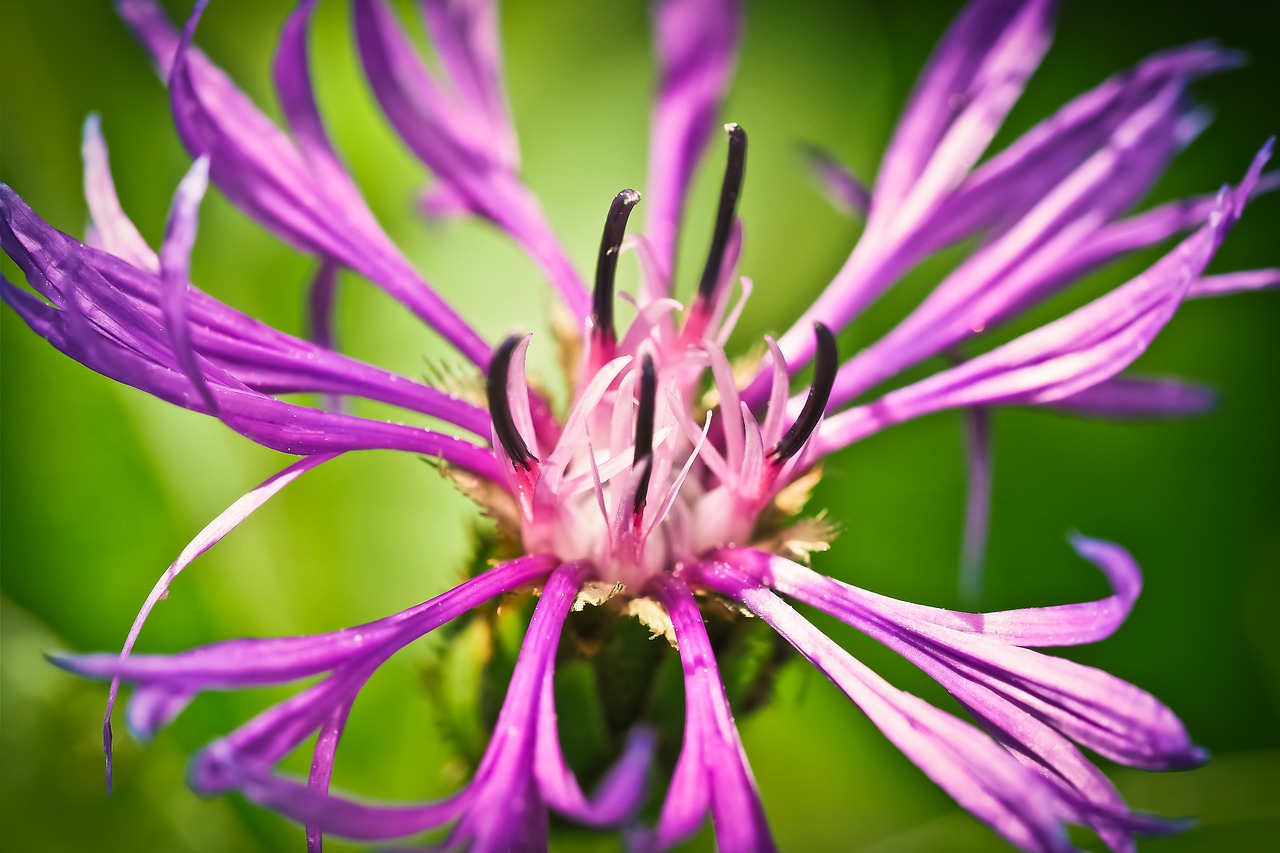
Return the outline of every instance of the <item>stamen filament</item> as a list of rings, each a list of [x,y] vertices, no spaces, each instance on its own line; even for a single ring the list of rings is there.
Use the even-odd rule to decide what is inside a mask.
[[[633,461],[633,466],[644,466],[635,496],[633,509],[636,516],[641,514],[647,502],[647,492],[652,471],[652,461],[655,411],[656,405],[656,372],[652,358],[646,354],[642,361],[640,378]]]
[[[613,319],[614,288],[618,255],[631,209],[640,201],[641,195],[633,189],[625,189],[616,195],[610,207],[603,230],[597,262],[592,304],[591,333],[593,341],[612,341],[616,340]]]
[[[771,451],[774,463],[779,465],[799,451],[814,431],[823,415],[832,390],[838,365],[838,353],[833,333],[823,324],[815,321],[814,328],[816,342],[815,365],[813,381],[801,412],[796,420]]]
[[[529,450],[527,445],[517,429],[511,408],[508,387],[510,367],[516,349],[524,338],[519,335],[512,335],[505,339],[494,351],[486,379],[486,391],[494,431],[501,445],[513,464],[529,472],[538,460]]]

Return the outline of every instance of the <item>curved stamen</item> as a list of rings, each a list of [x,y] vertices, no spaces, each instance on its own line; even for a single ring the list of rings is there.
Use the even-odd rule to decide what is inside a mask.
[[[652,459],[656,397],[656,372],[652,358],[646,354],[642,360],[635,437],[635,448],[633,456],[633,468],[638,465],[645,465],[634,499],[633,510],[637,515],[642,511],[647,501],[647,494],[652,468]]]
[[[744,179],[747,138],[744,130],[734,122],[724,125],[729,137],[729,149],[711,247],[698,288],[699,298],[708,299],[712,297],[720,274]]]
[[[838,354],[835,339],[831,331],[823,323],[815,322],[814,327],[816,342],[815,365],[813,380],[803,407],[798,417],[770,453],[775,464],[780,464],[795,454],[801,449],[817,426],[824,412],[832,390],[838,365]]]
[[[614,285],[618,255],[631,209],[640,201],[641,195],[633,189],[624,189],[615,196],[605,222],[597,263],[593,295],[591,320],[593,337],[611,340],[615,338],[613,323],[613,307]]]
[[[495,434],[512,463],[529,471],[537,460],[518,431],[511,410],[508,388],[509,371],[515,350],[523,339],[519,334],[507,337],[494,351],[486,379],[486,389],[491,418]]]

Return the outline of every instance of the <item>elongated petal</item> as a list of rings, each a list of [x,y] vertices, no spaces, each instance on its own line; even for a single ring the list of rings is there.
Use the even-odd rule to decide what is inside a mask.
[[[1280,268],[1238,272],[1202,277],[1192,284],[1187,298],[1198,298],[1231,294],[1280,287]]]
[[[1099,641],[1111,635],[1124,622],[1141,590],[1142,580],[1138,565],[1122,547],[1102,541],[1076,535],[1071,542],[1079,554],[1096,565],[1104,574],[1113,590],[1111,596],[1083,603],[982,613],[965,613],[898,601],[822,576],[789,560],[745,549],[722,549],[711,554],[713,559],[731,564],[769,586],[788,595],[808,583],[818,584],[826,594],[856,602],[877,611],[892,610],[905,618],[921,620],[948,630],[974,634],[1017,646],[1044,647],[1086,644]]]
[[[690,181],[700,156],[720,123],[717,115],[725,97],[736,61],[742,26],[741,13],[737,0],[662,0],[653,7],[653,25],[659,69],[658,91],[653,111],[649,159],[649,177],[645,193],[646,233],[661,268],[660,277],[669,284],[674,267],[680,227]]]
[[[424,162],[447,187],[451,206],[461,205],[506,230],[540,266],[576,318],[585,319],[590,313],[589,299],[584,285],[569,261],[532,194],[520,180],[507,150],[512,137],[489,131],[490,114],[483,112],[479,121],[473,108],[444,90],[431,75],[384,0],[357,0],[353,11],[357,43],[369,83],[385,114],[410,150]],[[465,15],[452,24],[467,22]]]
[[[537,582],[548,575],[555,566],[553,558],[535,555],[515,559],[410,609],[364,625],[325,634],[276,638],[231,640],[171,655],[85,655],[57,658],[58,664],[83,675],[102,678],[115,677],[146,685],[153,684],[185,689],[228,689],[283,683],[332,670],[362,657],[366,649],[408,636],[421,636],[498,595]],[[160,598],[175,573],[213,544],[233,520],[250,511],[304,471],[318,463],[312,458],[299,463],[240,500],[189,547],[156,587]]]
[[[374,221],[350,183],[320,180],[296,145],[250,102],[221,71],[189,46],[205,4],[198,3],[182,34],[176,32],[161,9],[150,0],[118,0],[118,10],[151,53],[168,84],[178,133],[192,154],[209,156],[212,181],[236,204],[283,239],[308,252],[335,259],[366,276],[408,307],[477,365],[487,365],[488,347],[412,268]],[[300,97],[290,90],[286,97],[292,117],[301,120],[308,137],[308,151],[331,171],[338,165],[324,156],[323,130],[304,121]],[[297,40],[298,17],[289,30]]]
[[[1001,234],[1017,223],[1038,201],[1096,151],[1106,146],[1120,128],[1162,91],[1172,86],[1179,94],[1200,77],[1238,66],[1243,61],[1240,54],[1206,42],[1158,53],[1077,97],[979,167],[957,192],[943,203],[931,220],[930,246],[940,247],[982,229]],[[1194,121],[1182,128],[1185,142],[1195,133]]]
[[[1074,259],[1079,248],[1104,224],[1132,205],[1150,186],[1176,148],[1179,138],[1176,128],[1183,118],[1179,87],[1171,82],[1117,126],[1101,147],[1053,187],[1006,232],[973,254],[926,297],[922,304],[888,334],[841,367],[833,390],[831,406],[839,406],[873,385],[998,324],[1039,301],[1073,280],[1057,273],[1064,264],[1076,270]]]
[[[667,577],[659,580],[659,587],[676,635],[685,680],[686,702],[685,736],[681,753],[655,834],[656,847],[664,849],[693,833],[703,821],[708,804],[715,824],[718,848],[728,853],[773,850],[774,846],[754,782],[737,731],[702,618],[692,594],[682,581]]]
[[[501,49],[498,30],[498,10],[496,0],[422,0],[422,8],[429,33],[455,91],[459,108],[470,107],[477,119],[482,121],[487,142],[498,161],[515,170],[519,164],[519,152],[503,77]]]
[[[1174,378],[1154,378],[1120,375],[1062,399],[1046,408],[1078,416],[1106,420],[1154,420],[1190,417],[1204,414],[1212,410],[1216,402],[1216,396],[1212,389]]]
[[[549,578],[535,611],[495,726],[493,737],[470,786],[474,793],[473,803],[450,834],[449,845],[477,851],[495,851],[538,849],[546,846],[547,814],[534,769],[539,723],[540,698],[554,659],[563,624],[581,585],[586,566],[582,564],[564,564]]]
[[[896,746],[961,805],[1020,848],[1038,851],[1071,851],[1054,806],[1051,788],[983,733],[907,693],[896,690],[828,638],[775,595],[735,573],[728,565],[704,566],[695,574],[700,581],[743,603],[779,633],[851,698]]]
[[[88,115],[83,126],[82,153],[84,164],[84,194],[89,207],[92,226],[97,236],[96,245],[138,267],[154,273],[159,271],[159,260],[122,209],[115,188],[108,161],[108,150],[102,134],[100,117],[96,113]]]
[[[197,160],[179,186],[167,223],[160,253],[160,269],[163,288],[161,299],[162,312],[177,363],[211,411],[217,412],[217,404],[197,360],[197,354],[192,343],[187,294],[191,250],[195,241],[199,204],[207,188],[208,174],[208,160],[202,157]]]
[[[298,151],[315,181],[335,204],[341,204],[344,215],[349,216],[362,231],[369,234],[380,234],[381,230],[331,143],[325,130],[312,88],[307,51],[307,38],[310,20],[318,0],[302,0],[283,26],[273,66],[273,76],[284,116],[292,133]]]
[[[232,374],[201,356],[196,363],[206,383],[213,406],[196,390],[175,356],[173,339],[156,317],[106,281],[91,265],[97,258],[92,251],[48,228],[6,187],[0,189],[0,244],[23,269],[32,285],[67,310],[59,310],[26,296],[6,280],[2,285],[5,300],[42,336],[59,349],[98,372],[186,408],[218,415],[231,427],[257,442],[288,453],[307,454],[380,447],[441,456],[489,478],[498,472],[489,451],[460,439],[408,426],[319,411],[272,398],[249,389]],[[159,283],[154,284],[157,302],[162,299]],[[445,396],[429,392],[443,403]]]
[[[827,151],[815,146],[808,146],[804,152],[807,164],[819,188],[837,209],[850,213],[866,216],[870,209],[871,191],[862,180]]]
[[[872,233],[865,235],[826,292],[781,339],[782,349],[797,370],[812,356],[808,328],[815,319],[838,329],[930,252],[984,230],[997,237],[1023,222],[1031,210],[1097,153],[1118,142],[1127,147],[1135,141],[1117,135],[1122,125],[1131,124],[1159,93],[1181,104],[1187,85],[1196,78],[1240,63],[1239,55],[1208,44],[1198,44],[1156,55],[1075,99],[979,168],[954,191],[942,198],[914,227],[892,239]],[[1120,254],[1203,224],[1217,202],[1213,197],[1198,203],[1169,205],[1126,223],[1106,224],[1105,218],[1090,214],[1088,227],[1069,234],[1071,242],[1052,241],[1054,263],[1037,263],[1018,274],[1027,290],[1042,294],[1070,282]],[[1127,169],[1117,170],[1116,192],[1110,192],[1109,208],[1122,211],[1125,198],[1136,200],[1157,176],[1171,153],[1189,141],[1203,124],[1198,112],[1184,105],[1178,110],[1179,120],[1165,123],[1166,135]],[[857,371],[871,374],[854,381],[847,370],[833,399],[843,402],[893,372],[884,358],[862,358]],[[759,375],[744,396],[754,407],[761,404],[768,385]],[[903,331],[906,343],[932,347],[932,335],[908,335]],[[990,315],[965,328],[984,327],[991,319]]]
[[[1100,670],[1042,655],[972,630],[957,629],[911,613],[911,605],[866,598],[864,593],[836,582],[780,558],[772,558],[765,567],[771,586],[833,615],[915,660],[905,647],[926,651],[940,666],[920,664],[950,690],[965,690],[971,680],[998,692],[1071,739],[1115,761],[1145,769],[1165,769],[1190,766],[1203,761],[1204,753],[1192,744],[1178,718],[1151,695]],[[1090,558],[1123,574],[1128,555],[1111,544],[1082,539],[1077,547]],[[1088,622],[1088,608],[1068,611],[1063,640],[1070,642],[1079,617],[1085,617],[1085,633],[1095,630]],[[1128,590],[1130,603],[1138,590]],[[1048,645],[1063,644],[1050,637]]]
[[[1238,218],[1271,149],[1270,142],[1256,158],[1238,191],[1224,189],[1217,212],[1205,225],[1139,277],[1066,316],[990,352],[864,406],[860,406],[827,419],[815,443],[815,452],[825,453],[858,440],[892,423],[953,406],[998,403],[1034,404],[1057,401],[1109,379],[1133,361],[1164,326]]]
[[[941,192],[952,187],[983,151],[1047,49],[1051,36],[1054,3],[1012,0],[978,0],[969,4],[949,29],[922,73],[882,162],[873,197],[872,217],[909,203],[921,208]]]
[[[964,409],[967,470],[968,477],[960,572],[960,587],[962,595],[973,601],[981,592],[990,524],[993,470],[993,440],[989,412],[984,407]]]
[[[328,792],[338,745],[352,706],[347,704],[334,711],[329,720],[324,723],[317,737],[308,784],[312,790],[323,794]],[[313,825],[306,827],[307,853],[322,853],[324,833],[318,826]]]
[[[561,747],[553,692],[553,669],[548,667],[544,674],[540,700],[536,752],[534,766],[541,794],[552,809],[576,822],[597,827],[616,825],[630,818],[643,803],[652,761],[657,744],[656,733],[646,728],[638,728],[629,735],[623,753],[602,780],[595,794],[589,799],[584,795],[575,775],[566,763]]]

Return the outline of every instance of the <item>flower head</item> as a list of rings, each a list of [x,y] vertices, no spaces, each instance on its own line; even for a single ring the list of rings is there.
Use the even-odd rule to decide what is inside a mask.
[[[204,2],[179,31],[152,0],[121,0],[117,6],[167,81],[178,133],[196,160],[175,195],[159,252],[148,247],[117,202],[98,119],[84,126],[85,183],[92,221],[86,245],[50,227],[6,186],[0,199],[0,241],[36,294],[4,281],[4,299],[38,335],[93,370],[221,422],[263,446],[302,457],[232,505],[188,546],[152,590],[121,653],[58,656],[61,667],[112,682],[105,732],[110,773],[112,707],[120,683],[132,683],[127,722],[143,738],[160,731],[202,693],[304,682],[296,692],[200,750],[189,779],[202,794],[232,791],[305,825],[312,850],[329,834],[376,842],[448,827],[447,846],[483,850],[543,848],[551,813],[588,826],[624,826],[633,847],[663,850],[693,835],[710,814],[723,850],[770,850],[772,840],[720,672],[728,638],[764,625],[832,680],[911,761],[966,809],[1024,850],[1070,850],[1064,824],[1087,825],[1113,850],[1180,825],[1133,812],[1080,746],[1123,765],[1158,771],[1204,760],[1174,713],[1146,692],[1102,671],[1030,650],[1100,641],[1124,622],[1142,586],[1138,566],[1120,546],[1078,536],[1074,548],[1103,571],[1114,591],[1100,601],[976,614],[889,599],[808,569],[808,554],[827,548],[834,528],[801,512],[826,457],[891,425],[949,408],[973,413],[975,461],[988,457],[984,410],[1005,405],[1048,407],[1113,417],[1183,414],[1203,408],[1204,394],[1181,383],[1122,375],[1188,297],[1275,285],[1275,269],[1207,277],[1206,268],[1254,193],[1274,187],[1265,144],[1236,185],[1132,216],[1128,212],[1205,122],[1186,91],[1195,79],[1234,64],[1234,54],[1203,44],[1159,54],[1077,98],[997,154],[981,159],[1050,42],[1052,2],[974,0],[951,27],[916,87],[871,189],[823,155],[822,179],[867,218],[864,233],[823,295],[758,359],[734,364],[724,349],[753,285],[737,273],[744,236],[736,208],[747,183],[747,131],[724,124],[723,176],[702,275],[677,301],[676,256],[693,168],[712,140],[740,41],[739,9],[728,0],[663,0],[655,8],[660,84],[654,115],[648,189],[617,191],[607,209],[593,279],[578,274],[524,180],[502,73],[495,6],[484,0],[425,0],[423,10],[440,70],[427,66],[384,0],[354,0],[356,46],[375,97],[406,145],[438,179],[421,204],[430,215],[484,218],[528,252],[569,317],[555,324],[570,393],[563,413],[526,373],[526,354],[540,337],[512,335],[493,347],[417,270],[384,232],[328,139],[312,89],[306,43],[315,1],[303,0],[285,23],[273,69],[286,129],[274,125],[193,43]],[[327,634],[226,641],[170,655],[132,654],[141,627],[181,570],[293,480],[339,455],[372,448],[426,455],[494,520],[500,559],[452,589],[387,618]],[[328,792],[348,714],[374,672],[416,639],[498,598],[530,589],[538,596],[489,741],[464,787],[440,802],[379,804]],[[556,665],[577,656],[648,686],[658,669],[589,634],[586,612],[601,625],[636,619],[674,646],[683,678],[683,727],[675,734],[634,706],[616,724],[613,761],[588,797],[560,744]],[[200,203],[209,182],[272,233],[321,262],[312,293],[314,340],[287,335],[227,306],[188,281]],[[367,278],[437,333],[473,368],[473,387],[421,383],[340,354],[330,332],[337,270]],[[1037,329],[882,394],[878,386],[1032,308],[1107,261],[1178,235],[1181,240],[1132,281]],[[977,246],[891,333],[842,359],[836,335],[907,272],[941,249],[965,240]],[[972,723],[895,688],[805,619],[786,599],[823,611],[892,649],[948,690]],[[617,320],[615,270],[630,249],[643,271],[630,323]],[[368,399],[432,418],[431,429],[346,412],[345,398]],[[314,739],[310,777],[294,780],[279,765]],[[656,806],[644,812],[654,768],[667,764]],[[294,393],[320,394],[324,408],[287,400]],[[647,210],[642,234],[628,232],[637,205]],[[970,527],[985,530],[980,487]]]

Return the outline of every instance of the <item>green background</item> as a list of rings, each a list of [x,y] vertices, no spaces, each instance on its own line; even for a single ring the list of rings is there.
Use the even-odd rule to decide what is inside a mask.
[[[985,609],[1082,600],[1105,592],[1097,573],[1073,556],[1062,537],[1069,528],[1125,543],[1145,567],[1147,588],[1128,624],[1105,644],[1068,653],[1148,688],[1175,709],[1215,761],[1192,773],[1149,775],[1116,768],[1113,777],[1136,808],[1201,818],[1191,833],[1142,843],[1150,851],[1260,850],[1280,832],[1280,443],[1277,438],[1280,295],[1272,293],[1188,304],[1139,363],[1147,371],[1193,375],[1222,391],[1214,416],[1171,425],[1101,425],[1019,410],[995,414],[997,481]],[[116,796],[104,796],[98,735],[103,686],[74,679],[44,662],[42,651],[116,649],[153,580],[208,519],[287,461],[208,420],[106,381],[56,353],[3,312],[3,501],[0,841],[7,849],[195,851],[302,849],[301,831],[232,797],[201,801],[183,785],[185,756],[264,705],[263,694],[204,697],[149,747],[118,736]],[[784,329],[839,268],[859,229],[822,201],[799,166],[798,143],[820,142],[870,178],[916,73],[957,7],[950,3],[755,3],[727,116],[750,131],[752,150],[742,211],[748,240],[742,269],[757,285],[731,352]],[[140,649],[165,652],[238,635],[326,631],[383,616],[444,590],[463,570],[473,510],[417,459],[385,452],[345,457],[294,484],[183,576],[144,632]],[[169,123],[165,97],[146,60],[104,2],[4,2],[0,7],[0,148],[4,178],[53,225],[78,234],[85,220],[77,149],[83,116],[100,111],[124,207],[155,244],[171,191],[189,164]],[[511,1],[503,11],[507,66],[527,177],[580,270],[589,271],[607,201],[624,185],[644,190],[648,105],[654,78],[644,5]],[[772,825],[784,850],[999,850],[999,838],[952,805],[825,680],[793,662],[770,705],[741,726]],[[1252,2],[1172,3],[1066,2],[1054,47],[996,143],[999,147],[1073,95],[1154,50],[1209,36],[1251,51],[1251,65],[1196,87],[1219,117],[1154,190],[1154,201],[1210,190],[1239,176],[1264,138],[1280,128],[1277,20],[1260,20]],[[323,111],[374,211],[427,277],[490,339],[518,328],[536,332],[535,368],[550,374],[552,346],[541,319],[551,301],[536,272],[500,235],[474,222],[424,228],[411,206],[425,175],[386,128],[357,70],[344,3],[321,3],[312,47]],[[882,593],[953,607],[964,482],[958,417],[946,413],[878,435],[833,459],[816,499],[845,530],[817,568]],[[388,665],[356,707],[335,781],[352,790],[387,796],[439,796],[456,787],[417,676],[420,648]],[[314,263],[275,241],[212,192],[204,204],[192,278],[212,294],[287,331],[301,333],[304,288]],[[444,349],[378,291],[353,281],[341,290],[340,336],[347,351],[415,376]],[[285,5],[217,0],[197,41],[270,111],[269,60]],[[1267,197],[1252,207],[1212,268],[1223,271],[1279,262],[1280,203]],[[915,272],[841,338],[846,351],[872,340],[913,305],[959,256],[953,253]],[[832,626],[838,638],[897,685],[934,698],[927,679],[870,642]],[[710,229],[719,155],[699,174],[684,259],[692,272]],[[1016,327],[1051,317],[1140,271],[1154,253],[1114,265]],[[615,839],[569,833],[556,839],[566,849],[616,849]],[[635,282],[634,263],[622,263],[622,282]]]

